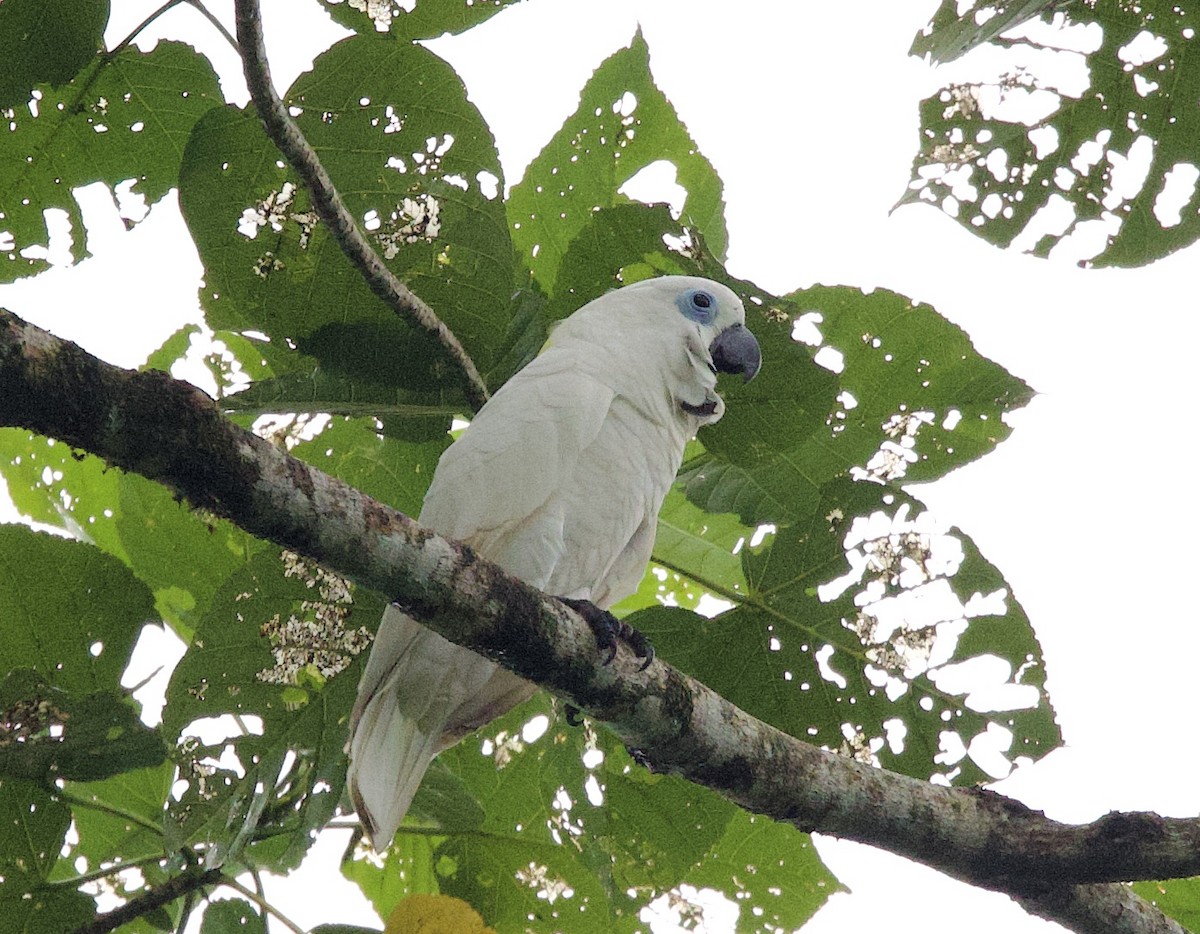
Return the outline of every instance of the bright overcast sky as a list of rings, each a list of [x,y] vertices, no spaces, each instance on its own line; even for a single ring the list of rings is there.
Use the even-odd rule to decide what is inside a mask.
[[[888,211],[903,193],[917,139],[918,102],[952,77],[905,56],[911,39],[937,6],[935,0],[861,0],[854,4],[695,0],[528,0],[465,36],[431,44],[460,70],[473,100],[493,127],[510,184],[576,105],[578,91],[600,60],[628,43],[639,22],[650,47],[654,75],[725,182],[730,232],[729,271],[778,292],[816,283],[885,287],[926,302],[966,329],[980,349],[1041,392],[1013,421],[1017,431],[995,453],[916,493],[945,521],[965,530],[1012,584],[1043,644],[1051,693],[1068,745],[999,786],[1060,820],[1089,820],[1110,809],[1153,809],[1178,816],[1200,814],[1191,743],[1196,718],[1195,659],[1200,656],[1200,628],[1183,585],[1194,574],[1188,542],[1198,512],[1186,478],[1194,462],[1190,408],[1196,340],[1194,249],[1144,270],[1080,271],[1069,256],[1049,262],[991,248],[928,205]],[[103,195],[89,217],[95,260],[0,289],[0,303],[123,365],[134,365],[182,323],[196,318],[199,266],[171,196],[128,235]],[[1005,898],[968,890],[928,870],[856,846],[823,841],[820,852],[855,894],[836,896],[805,931],[1026,932],[1059,929],[1028,917]],[[333,36],[314,2],[266,1],[268,47],[280,91]],[[181,6],[163,19],[160,31],[214,52],[231,100],[246,100],[234,58],[193,11]],[[295,908],[305,927],[323,921],[368,922],[373,916],[330,896],[336,869],[291,887],[319,885],[324,905]],[[115,305],[144,307],[144,329],[112,332],[104,295]],[[114,41],[158,3],[114,3]],[[231,0],[212,0],[210,6],[232,27]],[[335,860],[345,840],[340,835],[325,857]],[[163,274],[149,289],[147,267]]]

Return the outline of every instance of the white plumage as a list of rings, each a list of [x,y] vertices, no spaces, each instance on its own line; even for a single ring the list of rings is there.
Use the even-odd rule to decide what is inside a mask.
[[[760,361],[757,344],[744,328],[744,310],[738,297],[723,285],[695,277],[665,277],[629,285],[592,301],[556,327],[541,354],[498,390],[459,439],[442,455],[418,521],[445,537],[465,542],[513,575],[552,595],[589,600],[604,609],[636,589],[650,557],[659,508],[677,472],[686,443],[698,427],[720,419],[725,405],[715,391],[717,368],[753,377]],[[388,846],[434,755],[532,695],[535,686],[419,625],[394,604],[386,610],[360,685],[351,723],[349,787],[361,820],[377,849]]]

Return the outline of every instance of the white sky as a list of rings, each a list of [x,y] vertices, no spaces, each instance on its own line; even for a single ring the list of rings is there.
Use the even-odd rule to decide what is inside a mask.
[[[571,2],[528,0],[465,36],[432,44],[457,67],[496,135],[510,183],[576,106],[578,91],[600,60],[629,41],[639,21],[650,46],[654,75],[725,182],[730,232],[729,271],[780,293],[815,282],[889,288],[930,304],[968,331],[979,349],[1041,392],[1013,421],[1017,431],[996,452],[917,493],[941,518],[966,530],[1012,585],[1040,638],[1067,746],[1000,785],[1003,790],[1061,820],[1089,820],[1111,809],[1151,809],[1178,816],[1200,813],[1191,737],[1196,720],[1195,659],[1200,656],[1200,629],[1186,583],[1193,573],[1186,543],[1199,514],[1186,477],[1194,460],[1190,409],[1196,341],[1195,248],[1141,271],[1081,271],[1068,256],[1049,262],[991,248],[927,205],[887,212],[904,190],[917,140],[918,103],[950,78],[905,56],[910,40],[937,7],[935,0],[862,0],[853,4],[694,0]],[[0,303],[118,363],[133,365],[185,321],[194,320],[200,267],[171,198],[128,235],[102,192],[87,215],[95,259],[0,289]],[[820,841],[822,856],[855,894],[835,896],[805,931],[960,932],[1017,932],[1058,929],[1028,917],[1006,898],[971,890],[922,867],[856,845]],[[312,3],[266,1],[268,46],[278,87],[285,87],[331,34],[305,18]],[[306,927],[325,921],[371,922],[341,894],[335,863],[345,838],[339,833],[318,868],[289,882],[284,908]],[[227,74],[236,73],[236,61],[193,11],[181,6],[162,20],[162,33],[194,38]],[[115,3],[111,36],[118,39],[156,2]],[[103,299],[143,311],[142,327],[114,332]],[[232,27],[231,0],[209,4]],[[245,91],[235,76],[225,93],[241,102]],[[148,288],[147,269],[162,273]]]

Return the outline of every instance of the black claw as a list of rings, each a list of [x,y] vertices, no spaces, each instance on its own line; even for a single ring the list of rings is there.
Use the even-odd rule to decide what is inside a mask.
[[[653,646],[645,635],[628,624],[621,622],[619,635],[629,646],[638,658],[645,659],[638,670],[643,671],[654,661],[655,653]]]
[[[655,657],[654,649],[645,635],[588,600],[565,598],[558,598],[582,616],[594,633],[599,651],[606,656],[603,661],[604,666],[610,664],[616,656],[618,639],[626,642],[635,655],[645,660],[639,670],[645,670],[653,661]]]
[[[626,750],[635,763],[653,773],[655,770],[647,755],[643,750],[636,748],[627,746]]]
[[[583,721],[581,717],[581,712],[579,708],[568,703],[565,707],[565,718],[568,725],[572,727],[578,727],[582,725]]]

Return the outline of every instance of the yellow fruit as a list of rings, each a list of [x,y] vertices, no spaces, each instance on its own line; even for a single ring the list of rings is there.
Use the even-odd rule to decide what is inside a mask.
[[[427,894],[413,894],[401,901],[392,912],[387,922],[384,934],[496,934],[495,930],[485,926],[479,914],[466,902],[450,896]]]

